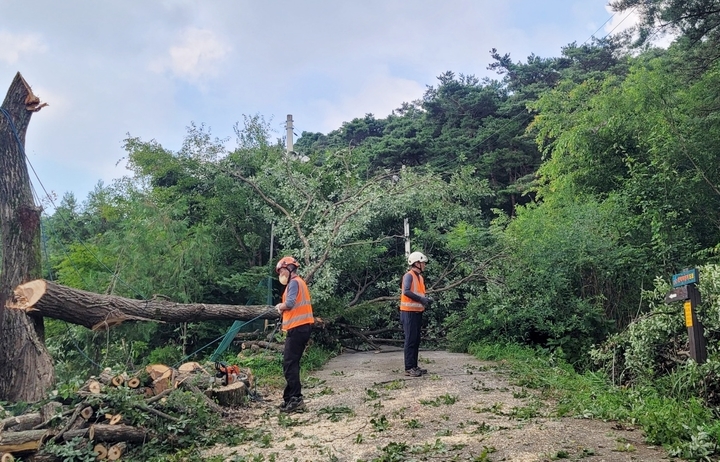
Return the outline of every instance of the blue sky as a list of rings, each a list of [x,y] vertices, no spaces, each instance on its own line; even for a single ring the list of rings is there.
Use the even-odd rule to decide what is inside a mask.
[[[382,119],[404,102],[420,98],[428,85],[436,85],[436,77],[446,71],[495,78],[487,69],[491,47],[510,54],[514,61],[523,61],[532,53],[544,57],[559,56],[561,47],[572,42],[583,43],[593,34],[600,37],[631,25],[635,21],[625,13],[613,16],[605,0],[297,0],[127,0],[120,2],[65,0],[0,0],[0,90],[3,99],[15,74],[19,71],[47,106],[33,116],[27,133],[26,153],[44,188],[59,197],[70,191],[82,202],[99,181],[107,183],[130,173],[125,169],[123,141],[128,135],[156,141],[171,150],[179,149],[190,123],[203,124],[217,137],[234,139],[233,126],[247,115],[261,114],[282,138],[286,114],[294,114],[295,132],[327,132],[369,112]],[[43,194],[37,179],[33,178],[36,190]]]

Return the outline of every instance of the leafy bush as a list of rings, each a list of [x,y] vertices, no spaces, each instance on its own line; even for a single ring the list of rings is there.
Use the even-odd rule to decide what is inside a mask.
[[[664,297],[670,289],[670,283],[660,278],[656,279],[653,289],[642,294],[650,310],[630,324],[626,330],[610,337],[607,341],[591,350],[590,354],[597,366],[608,374],[616,384],[645,384],[655,381],[655,385],[663,388],[667,394],[678,398],[699,397],[712,406],[720,404],[720,353],[719,349],[720,331],[720,265],[704,265],[699,268],[700,276],[699,288],[701,295],[701,302],[697,309],[698,320],[704,325],[704,333],[707,349],[707,361],[703,364],[698,364],[688,358],[688,334],[685,326],[682,305],[675,304],[669,305],[664,304]]]

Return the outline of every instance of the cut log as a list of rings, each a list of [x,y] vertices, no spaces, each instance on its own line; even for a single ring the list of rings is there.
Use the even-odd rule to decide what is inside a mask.
[[[112,381],[112,380],[115,376],[110,368],[105,368],[100,374],[97,379],[102,383],[106,385],[110,385]]]
[[[120,423],[121,423],[123,417],[122,414],[114,414],[109,420],[108,424],[111,425],[116,425]]]
[[[43,422],[43,419],[40,413],[31,413],[12,417],[11,417],[0,420],[0,432],[5,431],[20,431],[29,430]]]
[[[126,447],[126,443],[121,442],[115,444],[108,448],[107,460],[119,460],[124,452]]]
[[[180,304],[158,299],[148,300],[139,300],[107,295],[97,294],[56,284],[50,281],[38,279],[20,285],[15,288],[13,300],[7,300],[6,307],[35,313],[40,316],[63,320],[75,324],[84,326],[94,330],[110,328],[125,321],[155,321],[173,323],[222,320],[278,319],[278,314],[274,307],[267,305],[244,305],[188,304]]]
[[[141,428],[125,425],[118,425],[96,424],[90,427],[87,437],[92,441],[108,443],[125,442],[136,444],[145,442],[147,438],[147,431]]]
[[[163,364],[151,364],[146,366],[145,370],[149,375],[152,380],[156,380],[165,374],[171,368]]]
[[[206,395],[210,398],[215,400],[220,406],[231,407],[235,407],[244,404],[248,391],[244,382],[239,381],[229,385],[206,390]]]
[[[132,389],[137,389],[140,385],[141,382],[139,378],[135,377],[131,377],[127,382],[127,386]]]
[[[13,454],[6,453],[2,453],[0,456],[0,462],[14,462],[15,460],[15,458],[11,455]]]
[[[202,372],[207,375],[211,375],[197,362],[187,362],[179,366],[178,371],[184,373]]]
[[[94,415],[94,409],[90,406],[86,406],[81,410],[80,415],[83,419],[87,421],[88,420]]]
[[[107,457],[108,453],[108,449],[106,445],[102,443],[98,443],[93,447],[93,451],[96,455],[96,459],[99,460],[105,460]]]
[[[168,370],[167,372],[157,379],[153,381],[152,387],[155,394],[160,394],[162,393],[171,387],[173,372],[172,370]]]
[[[124,379],[122,375],[117,375],[111,379],[111,384],[116,387],[119,387],[123,385],[125,380]]]
[[[0,434],[0,453],[20,453],[37,451],[48,435],[46,430],[27,430],[20,432],[4,432]]]
[[[83,384],[78,391],[78,394],[81,396],[93,395],[100,394],[102,390],[102,385],[97,379],[91,378]]]

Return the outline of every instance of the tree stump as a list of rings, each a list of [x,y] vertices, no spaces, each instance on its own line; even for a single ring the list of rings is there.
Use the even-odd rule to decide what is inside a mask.
[[[205,392],[208,397],[215,400],[220,406],[229,407],[235,407],[243,404],[248,393],[247,387],[244,382],[239,381],[229,385],[216,388],[209,389]]]

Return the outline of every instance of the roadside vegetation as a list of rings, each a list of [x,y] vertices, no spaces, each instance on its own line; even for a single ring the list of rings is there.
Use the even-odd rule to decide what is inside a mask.
[[[246,115],[235,125],[236,145],[213,137],[209,127],[191,122],[182,147],[174,153],[157,142],[127,135],[127,176],[108,185],[100,183],[84,201],[66,193],[43,220],[44,278],[79,289],[141,299],[163,297],[181,303],[276,304],[282,292],[272,270],[278,255],[295,255],[311,290],[314,310],[326,327],[317,331],[305,367],[316,368],[343,348],[365,349],[370,344],[398,344],[402,337],[397,320],[398,289],[405,266],[404,220],[409,222],[411,247],[431,257],[425,275],[434,308],[425,314],[424,346],[472,353],[484,359],[506,362],[521,385],[536,388],[557,402],[560,415],[612,420],[641,428],[650,443],[667,447],[673,455],[691,460],[718,460],[720,453],[720,158],[720,15],[713,0],[618,0],[619,9],[636,9],[643,19],[640,37],[613,36],[569,44],[554,57],[531,56],[524,62],[492,49],[490,68],[498,72],[495,80],[447,71],[415,101],[406,102],[385,118],[361,116],[326,134],[303,132],[291,154],[263,115]],[[46,342],[55,362],[59,393],[72,394],[87,377],[105,369],[135,371],[147,364],[207,359],[230,326],[230,322],[123,324],[107,331],[92,331],[55,320],[46,320]],[[682,305],[664,303],[672,275],[686,268],[698,268],[702,301],[697,309],[707,347],[707,361],[698,365],[690,356]],[[177,444],[146,449],[184,460],[202,443],[196,430],[222,427],[215,422],[178,429]],[[238,358],[235,346],[223,354],[226,361],[251,368],[269,385],[281,383],[278,359]],[[643,40],[661,31],[673,31],[676,40],[665,50]],[[4,403],[5,411],[17,412],[22,405]]]

